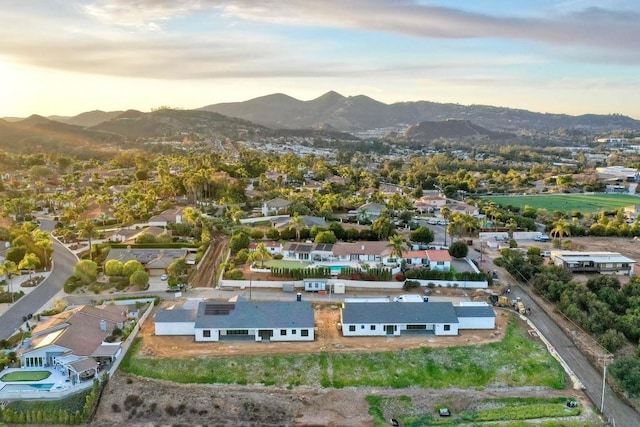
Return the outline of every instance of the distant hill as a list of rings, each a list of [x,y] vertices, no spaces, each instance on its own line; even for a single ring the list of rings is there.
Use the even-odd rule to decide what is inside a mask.
[[[490,131],[483,127],[466,120],[455,120],[452,119],[438,122],[425,121],[410,127],[400,136],[407,141],[412,142],[431,141],[438,138],[457,139],[477,139],[500,140],[515,137],[515,134]]]
[[[99,110],[95,110],[93,111],[85,112],[72,117],[49,117],[50,119],[69,124],[84,127],[91,127],[112,119],[123,113],[122,111],[115,111],[107,112]]]
[[[33,115],[25,119],[14,122],[0,120],[0,149],[12,152],[25,153],[56,152],[83,157],[96,153],[115,149],[115,145],[121,142],[121,138],[101,132],[87,130],[81,127],[53,121],[38,115]]]
[[[161,109],[148,113],[141,112],[136,110],[128,110],[109,120],[92,127],[89,129],[107,132],[129,138],[171,137],[183,133],[193,132],[203,135],[209,134],[214,135],[225,135],[236,136],[240,133],[249,129],[259,130],[265,128],[242,119],[228,117],[215,113],[206,111]]]
[[[559,114],[538,113],[524,110],[481,105],[471,105],[447,104],[424,101],[385,104],[362,95],[346,97],[332,91],[310,101],[301,101],[283,94],[269,95],[242,102],[215,104],[200,108],[200,110],[216,112],[228,116],[242,118],[272,128],[284,128],[295,129],[328,127],[345,132],[356,132],[389,127],[399,127],[404,128],[425,121],[439,122],[449,119],[466,120],[488,129],[513,132],[522,130],[541,131],[549,131],[560,128],[575,128],[593,132],[601,132],[624,129],[640,129],[640,121],[621,115],[600,115],[590,114],[578,116]]]

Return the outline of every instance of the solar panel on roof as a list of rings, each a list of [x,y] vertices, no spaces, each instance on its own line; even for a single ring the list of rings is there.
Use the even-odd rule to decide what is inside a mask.
[[[235,308],[235,304],[227,304],[221,303],[223,304],[206,304],[204,310],[204,315],[227,315]]]

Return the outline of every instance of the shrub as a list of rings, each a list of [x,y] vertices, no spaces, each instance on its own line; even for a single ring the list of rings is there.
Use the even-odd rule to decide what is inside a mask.
[[[239,269],[231,269],[233,270],[226,271],[224,275],[225,280],[226,279],[233,280],[239,280],[243,278],[243,271]]]
[[[420,287],[420,282],[416,280],[406,280],[404,284],[403,285],[403,290],[408,291]]]

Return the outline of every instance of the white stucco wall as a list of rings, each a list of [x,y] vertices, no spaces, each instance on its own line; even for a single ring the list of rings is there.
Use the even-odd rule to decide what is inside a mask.
[[[186,335],[190,336],[194,335],[195,322],[155,322],[155,335]]]
[[[458,330],[472,329],[470,330],[479,329],[495,329],[495,317],[459,317]]]

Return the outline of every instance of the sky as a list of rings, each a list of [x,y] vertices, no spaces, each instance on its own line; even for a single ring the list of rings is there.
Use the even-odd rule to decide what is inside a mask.
[[[383,0],[0,0],[0,117],[26,117],[32,114],[70,116],[97,109],[107,111],[134,109],[146,111],[161,107],[189,109],[217,103],[242,101],[274,93],[282,93],[307,101],[333,90],[345,96],[365,95],[385,103],[424,100],[449,103],[494,105],[542,112],[576,114],[625,114],[640,120],[640,2],[636,0],[462,0],[454,1]]]

